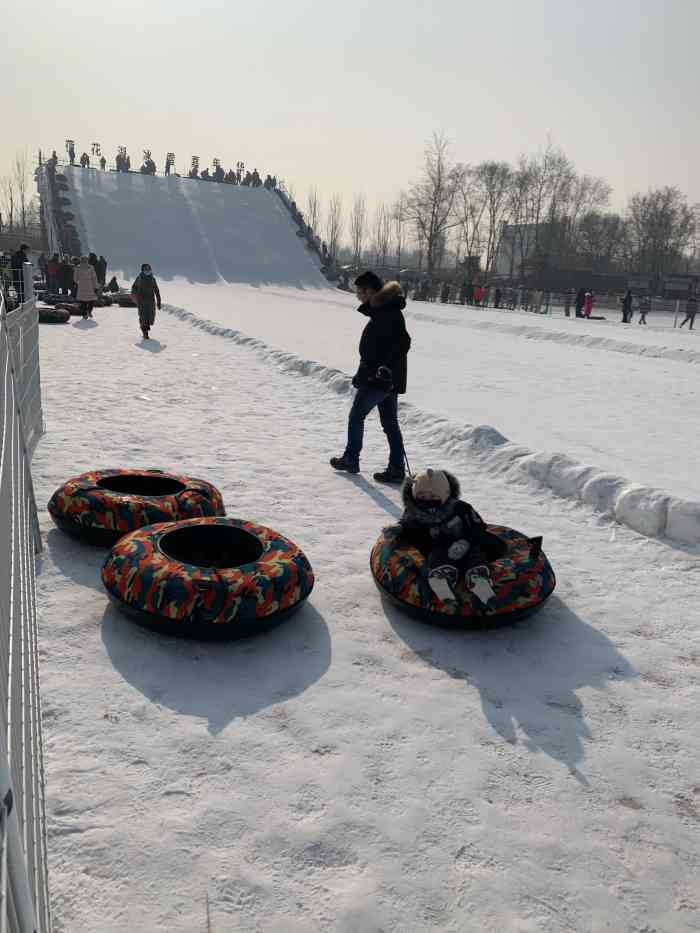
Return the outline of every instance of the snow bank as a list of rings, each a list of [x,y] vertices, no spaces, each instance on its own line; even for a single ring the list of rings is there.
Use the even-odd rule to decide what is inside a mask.
[[[512,481],[534,481],[549,488],[559,496],[580,501],[648,537],[663,537],[682,544],[700,544],[700,503],[673,497],[661,490],[634,483],[623,477],[577,461],[561,453],[535,452],[526,447],[514,444],[494,427],[487,425],[460,425],[405,403],[401,405],[403,422],[421,440],[437,443],[451,456],[462,454],[477,457],[489,471],[502,474]],[[210,334],[223,337],[255,350],[264,358],[275,363],[284,371],[312,377],[339,394],[348,396],[352,391],[351,378],[342,371],[273,347],[262,340],[202,318],[182,308],[165,305],[163,310]]]
[[[621,340],[613,337],[546,329],[542,326],[519,324],[509,324],[502,320],[494,321],[473,320],[468,316],[459,319],[421,312],[409,311],[408,316],[412,319],[449,326],[457,326],[486,331],[497,331],[526,339],[601,350],[656,359],[661,359],[700,365],[700,351],[678,347]],[[578,326],[579,321],[575,318],[570,320],[573,326]],[[463,308],[467,312],[471,312],[471,308]]]
[[[321,274],[317,258],[295,234],[297,227],[275,193],[263,189],[203,182],[177,177],[154,177],[131,173],[105,172],[66,167],[65,174],[70,190],[71,208],[76,215],[83,251],[92,250],[107,257],[110,271],[128,279],[137,274],[143,262],[150,262],[159,278],[166,280],[178,277],[197,283],[229,282],[259,286],[264,284],[311,288],[328,286]]]

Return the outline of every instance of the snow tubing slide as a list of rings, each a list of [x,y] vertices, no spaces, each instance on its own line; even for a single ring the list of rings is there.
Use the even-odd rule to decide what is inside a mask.
[[[43,324],[53,324],[68,323],[70,316],[70,312],[64,309],[58,308],[39,308],[38,310],[39,322]]]
[[[157,632],[204,639],[235,639],[255,634],[276,626],[300,607],[313,590],[314,575],[309,561],[298,546],[277,532],[253,522],[226,518],[200,518],[142,528],[124,537],[114,546],[104,562],[101,575],[104,586],[119,608],[136,621]]]
[[[504,526],[488,525],[488,530],[506,542],[509,548],[503,557],[485,566],[486,570],[472,575],[470,590],[465,579],[460,579],[456,589],[457,602],[443,603],[429,586],[427,560],[415,547],[399,544],[391,534],[382,533],[371,553],[370,565],[375,582],[382,593],[401,609],[420,620],[443,626],[482,628],[511,623],[529,615],[541,606],[556,588],[555,573],[541,548],[541,539],[531,539],[520,532]]]
[[[220,492],[212,485],[202,480],[158,470],[114,469],[88,472],[69,480],[54,493],[48,504],[48,510],[57,526],[63,531],[89,543],[110,547],[124,535],[139,528],[156,523],[205,516],[224,516],[225,512]]]

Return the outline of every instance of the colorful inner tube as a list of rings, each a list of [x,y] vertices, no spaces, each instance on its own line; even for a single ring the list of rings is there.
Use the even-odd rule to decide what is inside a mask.
[[[124,535],[141,527],[162,522],[208,516],[223,516],[225,512],[220,492],[211,484],[192,477],[156,470],[115,469],[89,472],[69,480],[54,493],[48,504],[48,511],[60,529],[84,541],[102,546],[111,546]]]
[[[141,529],[124,537],[112,548],[103,565],[102,580],[110,596],[124,612],[140,623],[158,632],[204,639],[235,639],[255,634],[277,625],[301,606],[313,590],[314,576],[310,563],[299,547],[275,531],[250,521],[222,518],[204,518],[162,524]]]
[[[529,538],[520,532],[504,526],[488,525],[488,530],[508,543],[508,550],[503,557],[484,566],[485,570],[475,570],[465,579],[460,579],[456,587],[457,601],[441,602],[429,586],[427,561],[421,552],[411,546],[403,545],[390,535],[381,534],[372,551],[370,563],[372,573],[379,590],[401,609],[420,620],[449,627],[489,627],[514,622],[530,614],[542,605],[555,589],[556,581],[553,570],[541,547],[541,542]]]

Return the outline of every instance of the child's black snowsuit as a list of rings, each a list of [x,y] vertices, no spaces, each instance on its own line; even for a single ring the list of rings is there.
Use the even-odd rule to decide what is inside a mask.
[[[503,556],[508,548],[504,541],[488,531],[482,518],[470,504],[459,499],[460,487],[458,480],[449,472],[443,471],[450,485],[450,498],[437,509],[426,510],[421,507],[421,501],[413,498],[413,487],[410,479],[404,484],[403,499],[405,509],[396,531],[402,543],[410,544],[418,549],[427,560],[429,573],[440,568],[453,569],[455,579],[470,569],[481,564],[487,564]]]

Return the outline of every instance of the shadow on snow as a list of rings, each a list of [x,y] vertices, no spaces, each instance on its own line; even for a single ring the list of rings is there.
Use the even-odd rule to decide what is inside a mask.
[[[140,627],[126,618],[111,603],[105,610],[101,627],[103,643],[114,666],[124,679],[150,700],[184,715],[200,717],[207,720],[210,734],[217,734],[238,717],[244,717],[300,694],[322,677],[330,665],[331,645],[329,630],[323,618],[313,606],[308,603],[278,628],[242,641],[212,643],[160,635]]]
[[[509,744],[517,744],[517,729],[524,733],[526,746],[531,750],[539,750],[563,763],[583,783],[587,783],[577,768],[585,755],[584,740],[591,737],[584,718],[584,706],[575,691],[586,686],[604,690],[609,682],[635,676],[635,670],[608,638],[583,620],[554,595],[538,614],[516,625],[488,631],[450,630],[411,620],[386,600],[382,601],[387,619],[396,633],[423,661],[472,686],[479,691],[483,714],[493,729]]]

